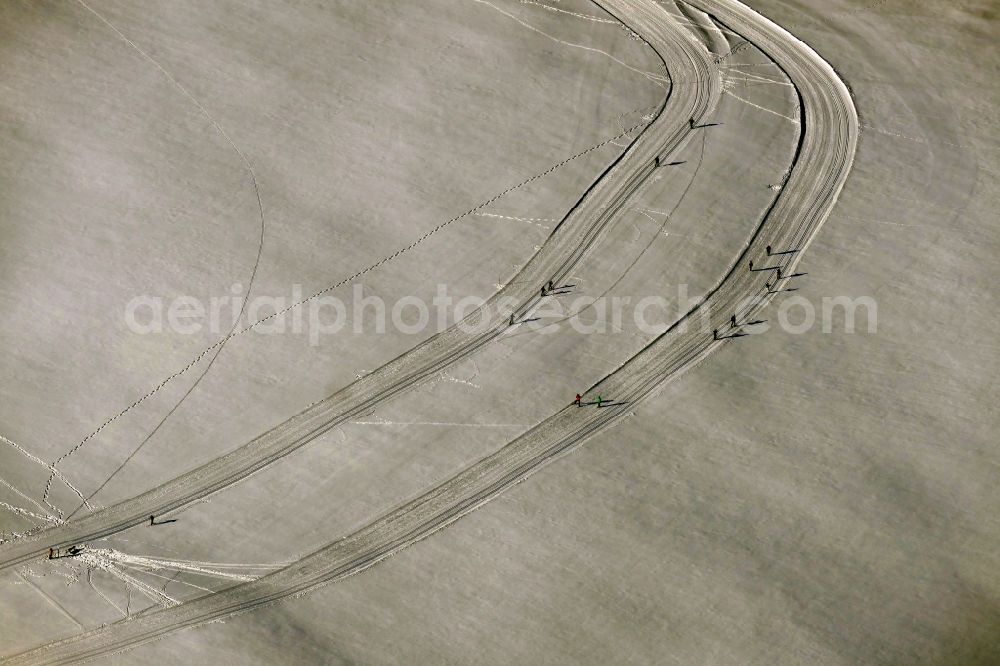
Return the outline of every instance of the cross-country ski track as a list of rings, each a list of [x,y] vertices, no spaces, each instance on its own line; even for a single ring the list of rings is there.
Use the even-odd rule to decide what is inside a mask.
[[[736,0],[697,0],[690,3],[755,44],[783,69],[799,93],[801,130],[795,161],[783,190],[761,222],[750,243],[704,300],[646,347],[588,391],[586,396],[609,395],[617,402],[635,403],[730,340],[716,340],[694,321],[703,310],[711,311],[711,327],[724,329],[733,313],[745,321],[772,297],[764,284],[773,273],[746,271],[747,260],[764,261],[766,244],[800,250],[770,261],[790,274],[833,206],[851,167],[858,134],[858,120],[849,92],[832,68],[804,43]],[[626,414],[622,406],[582,409],[569,405],[513,441],[434,488],[344,538],[338,540],[269,575],[169,608],[151,611],[10,657],[4,663],[69,663],[121,651],[176,631],[243,612],[362,571],[474,510]],[[305,412],[233,452],[141,496],[3,547],[2,560],[6,566],[44,553],[48,547],[70,545],[114,533],[219,490],[292,451],[328,429],[370,409],[373,402],[395,394],[500,335],[506,325],[506,315],[494,314],[486,333],[470,334],[453,327]],[[652,0],[598,0],[660,53],[672,78],[671,93],[661,113],[590,190],[513,282],[492,299],[515,297],[526,308],[533,304],[535,285],[563,278],[651,171],[654,157],[675,151],[690,134],[689,118],[701,119],[713,107],[722,87],[709,53]]]
[[[502,305],[516,302],[515,313],[528,312],[539,300],[539,287],[550,280],[559,281],[568,276],[626,204],[630,196],[653,172],[654,157],[678,150],[690,137],[689,118],[701,119],[712,111],[721,91],[703,48],[699,49],[685,40],[685,48],[659,53],[672,76],[671,91],[655,117],[633,141],[631,147],[601,174],[522,270],[463,322],[438,334],[237,449],[135,497],[0,546],[0,569],[45,555],[50,547],[62,548],[104,537],[148,521],[148,515],[163,515],[219,491],[291,453],[332,428],[370,413],[381,403],[433,377],[504,335],[508,329],[509,312]]]

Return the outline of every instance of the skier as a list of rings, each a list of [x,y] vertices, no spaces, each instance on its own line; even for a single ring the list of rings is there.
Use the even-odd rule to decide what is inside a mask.
[[[766,252],[769,257],[772,253],[772,247],[771,245],[767,245],[766,248]]]
[[[150,523],[149,522],[150,526],[156,525],[155,524],[155,519],[154,515],[150,515],[149,517]]]
[[[689,124],[691,129],[694,129],[695,127],[695,120],[692,116],[689,120]]]
[[[731,318],[731,327],[734,328],[736,327],[736,318],[735,313]]]
[[[509,325],[512,326],[516,325],[515,324],[515,317],[514,313],[511,313],[509,321]]]
[[[597,408],[601,408],[602,404],[602,396],[598,395],[596,400],[597,404]]]
[[[753,268],[753,260],[749,261],[749,270],[751,271],[755,270]]]
[[[581,394],[577,393],[575,397],[574,404],[579,407],[582,406],[582,398]]]

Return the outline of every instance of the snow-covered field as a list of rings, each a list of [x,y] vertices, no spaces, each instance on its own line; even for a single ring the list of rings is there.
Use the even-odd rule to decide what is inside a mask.
[[[441,284],[456,298],[537,288],[515,284],[580,220],[607,219],[563,277],[573,287],[519,313],[526,320],[354,414],[252,475],[159,517],[177,522],[101,532],[74,558],[26,557],[0,571],[0,643],[6,656],[95,629],[96,645],[259,578],[347,537],[558,417],[573,399],[657,340],[664,327],[641,326],[629,308],[646,296],[666,299],[666,323],[713,289],[766,226],[814,126],[777,51],[713,14],[736,2],[659,3],[651,15],[710,68],[700,79],[662,61],[640,10],[650,4],[482,0],[454,3],[130,3],[9,3],[0,10],[4,166],[0,167],[0,337],[4,351],[0,392],[0,562],[53,545],[93,508],[116,506],[230,452],[347,386],[432,337],[434,330],[267,334],[245,326],[322,290],[348,301],[353,283],[390,303],[408,295],[429,303]],[[1000,505],[996,393],[997,184],[995,11],[987,4],[762,1],[749,4],[818,52],[851,89],[860,133],[849,176],[829,217],[801,257],[791,278],[754,317],[772,324],[767,332],[711,345],[701,362],[627,405],[570,452],[469,514],[366,571],[326,586],[271,590],[281,601],[187,631],[171,633],[104,661],[218,663],[993,663],[1000,658]],[[214,298],[243,294],[282,297],[216,330],[138,334],[126,326],[126,304],[136,296]],[[659,127],[677,132],[676,149],[613,210],[600,189],[625,176]],[[557,311],[587,297],[630,298],[624,317],[589,307],[578,320],[604,332],[579,333]],[[823,298],[872,298],[850,334],[842,310],[824,319]],[[677,109],[701,96],[708,106],[695,129]],[[794,334],[804,307],[816,308],[816,325]]]

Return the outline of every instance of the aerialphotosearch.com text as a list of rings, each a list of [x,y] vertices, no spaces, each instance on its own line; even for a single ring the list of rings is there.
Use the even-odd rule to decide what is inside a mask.
[[[408,294],[389,301],[355,283],[347,300],[328,293],[304,298],[301,285],[293,285],[288,295],[253,295],[246,300],[241,284],[234,284],[226,294],[202,299],[183,295],[171,299],[143,294],[130,300],[123,309],[127,329],[141,335],[169,332],[188,336],[202,332],[223,336],[238,333],[306,335],[311,345],[319,345],[325,337],[349,332],[360,335],[392,332],[413,335],[441,332],[453,325],[473,334],[501,325],[546,335],[568,328],[579,334],[617,334],[629,332],[656,336],[676,324],[681,331],[696,329],[708,333],[738,326],[744,334],[761,334],[775,328],[796,336],[815,330],[852,334],[862,327],[867,334],[877,333],[877,304],[872,297],[826,296],[814,300],[767,287],[741,301],[733,312],[712,312],[711,305],[690,294],[686,283],[658,294],[638,296],[593,296],[576,293],[575,285],[550,285],[526,303],[507,297],[451,296],[446,284],[438,284],[435,295],[429,300]],[[758,313],[749,317],[764,300],[780,296],[769,307],[767,321]]]

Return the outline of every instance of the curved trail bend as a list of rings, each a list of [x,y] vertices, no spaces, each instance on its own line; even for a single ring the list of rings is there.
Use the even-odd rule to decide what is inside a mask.
[[[682,324],[701,310],[711,306],[713,324],[721,328],[740,301],[761,293],[770,273],[747,273],[745,263],[748,259],[763,260],[765,244],[805,249],[835,203],[851,165],[858,135],[858,120],[849,92],[830,66],[810,48],[773,23],[735,0],[696,0],[691,3],[748,38],[768,54],[788,75],[800,94],[802,131],[796,162],[785,186],[750,243],[702,304],[592,389],[620,400],[639,401],[668,379],[684,371],[724,343],[701,331],[687,331]],[[119,622],[12,657],[7,663],[69,663],[127,649],[177,630],[233,615],[357,573],[449,524],[493,498],[593,434],[624,416],[621,408],[587,409],[567,407],[505,446],[440,485],[355,532],[270,575],[167,609],[146,613],[127,622]],[[717,78],[701,76],[704,58],[654,0],[601,0],[629,25],[690,76],[700,86],[682,91],[703,101],[717,94]],[[684,132],[690,114],[673,115],[674,131]],[[631,160],[622,160],[619,174],[629,183]],[[787,273],[793,271],[802,251],[783,261]],[[629,154],[650,158],[655,151],[632,148]],[[748,316],[770,298],[765,295],[743,315]]]

